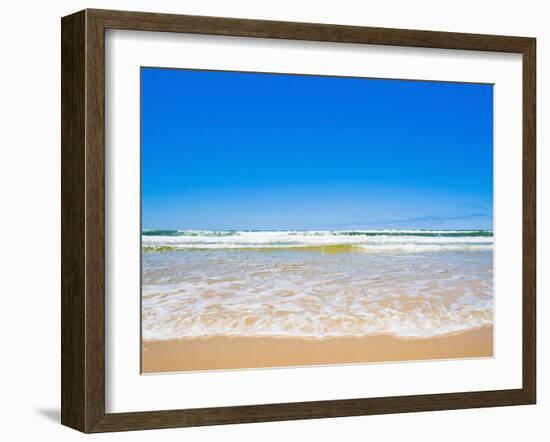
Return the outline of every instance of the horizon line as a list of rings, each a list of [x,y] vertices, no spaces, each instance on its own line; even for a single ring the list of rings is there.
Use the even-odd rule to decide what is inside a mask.
[[[249,229],[227,228],[160,228],[143,228],[142,226],[141,231],[229,231],[266,232],[273,232],[296,231],[306,232],[315,231],[345,232],[354,231],[363,231],[367,232],[372,231],[461,231],[465,232],[474,231],[478,231],[493,232],[493,229],[481,228],[470,228],[466,229],[462,228],[360,228],[338,229],[326,229],[322,228],[314,229]]]

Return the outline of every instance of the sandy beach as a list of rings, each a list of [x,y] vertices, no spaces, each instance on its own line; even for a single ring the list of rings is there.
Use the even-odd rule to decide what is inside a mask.
[[[142,373],[153,373],[183,371],[213,370],[311,365],[320,365],[413,360],[486,357],[493,356],[493,329],[491,325],[473,330],[430,338],[420,338],[408,339],[385,335],[358,337],[345,337],[321,339],[250,337],[213,337],[158,341],[142,341]]]

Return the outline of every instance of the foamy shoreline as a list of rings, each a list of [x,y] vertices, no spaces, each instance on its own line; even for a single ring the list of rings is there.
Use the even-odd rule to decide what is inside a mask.
[[[241,252],[198,253],[163,253],[144,255],[142,287],[142,327],[144,339],[173,339],[215,335],[230,336],[364,336],[376,333],[394,333],[399,336],[430,336],[493,324],[492,259],[490,252],[473,252],[466,254],[445,253],[418,255],[413,259],[389,255],[379,256],[349,253],[333,255],[302,252],[245,254]]]
[[[222,342],[242,354],[241,344],[250,351],[264,353],[274,345],[289,359],[250,360],[245,353],[239,359],[253,366],[340,363],[312,355],[310,359],[299,362],[286,347],[294,348],[299,353],[322,346],[318,354],[329,351],[342,356],[344,363],[392,360],[377,348],[378,341],[400,350],[391,354],[399,361],[413,348],[424,343],[458,339],[461,330],[472,330],[493,325],[493,237],[490,231],[446,232],[444,237],[440,232],[386,232],[380,233],[347,232],[209,232],[201,231],[161,237],[153,235],[143,237],[145,247],[156,245],[164,249],[142,254],[142,338],[148,343],[143,355],[154,348],[160,359],[170,360],[170,351],[203,361],[205,367],[218,367],[218,360],[207,360],[203,353],[211,351],[224,360],[232,361],[229,368],[240,368],[234,356],[226,354]],[[450,349],[441,348],[435,353],[425,350],[408,355],[405,359],[454,357],[475,357],[479,352],[464,352],[459,356]],[[344,353],[330,343],[338,342],[345,346],[358,340],[363,343]],[[356,361],[354,355],[358,348],[361,358]],[[265,341],[267,347],[263,349],[256,343]],[[365,345],[372,350],[367,354],[362,352]],[[199,366],[185,370],[204,369]]]

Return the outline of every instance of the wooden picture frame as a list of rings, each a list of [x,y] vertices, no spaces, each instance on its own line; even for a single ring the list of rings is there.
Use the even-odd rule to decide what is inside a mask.
[[[302,23],[99,10],[85,10],[62,18],[62,341],[62,424],[84,432],[99,432],[317,418],[530,404],[536,401],[536,129],[535,65],[536,43],[534,38]],[[106,413],[105,406],[105,100],[105,29],[152,31],[315,41],[516,53],[523,56],[523,349],[523,386],[519,389],[338,400],[123,413]]]

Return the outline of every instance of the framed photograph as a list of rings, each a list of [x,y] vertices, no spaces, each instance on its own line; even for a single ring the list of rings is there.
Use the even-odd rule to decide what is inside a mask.
[[[535,42],[533,38],[99,10],[87,10],[62,18],[62,423],[83,433],[529,404],[536,399],[535,291],[536,273]]]

